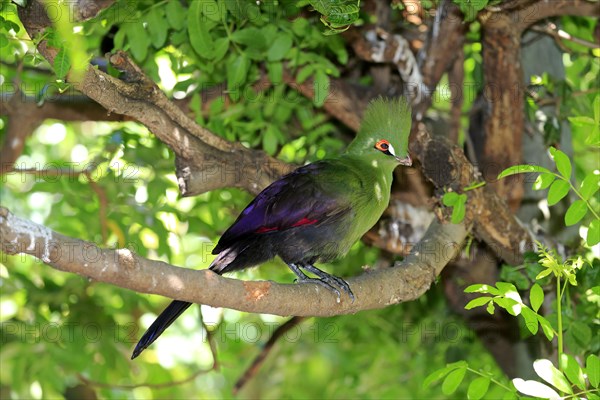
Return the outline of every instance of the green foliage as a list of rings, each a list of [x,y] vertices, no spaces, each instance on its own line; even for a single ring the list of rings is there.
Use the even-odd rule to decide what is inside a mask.
[[[349,28],[351,24],[355,23],[358,20],[360,8],[360,0],[345,0],[341,1],[337,0],[309,0],[309,2],[314,9],[321,14],[321,22],[330,30],[323,32],[327,35],[331,35],[343,32]]]
[[[467,195],[463,193],[459,194],[455,192],[448,191],[443,194],[442,199],[442,203],[446,206],[452,208],[451,221],[452,223],[457,224],[462,222],[465,216],[466,210]],[[479,182],[462,189],[465,192],[484,186],[485,182]]]
[[[459,6],[459,8],[464,15],[465,22],[470,22],[475,20],[478,12],[484,9],[488,4],[491,0],[468,0],[466,1],[462,0],[453,0],[454,3]]]
[[[550,146],[550,154],[556,166],[558,173],[553,172],[543,167],[532,165],[518,165],[507,168],[499,174],[498,179],[517,174],[526,173],[540,173],[532,186],[533,190],[541,190],[549,188],[547,197],[548,205],[555,205],[563,199],[572,191],[579,199],[571,203],[564,217],[565,225],[570,226],[578,223],[589,214],[593,217],[588,226],[586,240],[588,246],[594,246],[600,242],[600,204],[594,196],[600,188],[600,174],[598,170],[591,171],[585,177],[578,188],[571,182],[572,166],[571,160],[565,153]]]
[[[571,323],[565,332],[563,328],[563,313],[568,316],[569,312],[562,309],[562,301],[568,284],[577,286],[576,273],[583,267],[583,259],[579,257],[562,262],[554,252],[537,243],[539,251],[539,266],[543,267],[534,279],[541,280],[552,274],[556,280],[556,326],[553,322],[555,317],[545,318],[541,312],[545,297],[544,289],[537,282],[529,287],[529,306],[523,301],[517,289],[512,283],[496,281],[496,285],[478,284],[471,285],[465,289],[465,293],[480,293],[490,295],[472,299],[464,308],[469,309],[485,306],[489,313],[494,314],[496,304],[513,316],[521,315],[526,328],[532,335],[536,335],[540,326],[546,338],[550,341],[556,336],[558,340],[559,368],[555,367],[550,360],[541,359],[534,362],[534,370],[539,377],[550,385],[536,381],[517,378],[512,380],[513,387],[508,386],[492,378],[484,375],[472,381],[469,387],[469,398],[481,398],[491,382],[504,389],[510,396],[514,396],[517,391],[526,395],[543,398],[555,398],[566,395],[573,395],[576,389],[580,395],[586,393],[593,397],[598,388],[596,366],[598,356],[589,353],[584,370],[572,355],[563,352],[563,340],[571,333],[583,340],[584,344],[580,347],[582,351],[593,351],[590,345],[591,331],[587,325],[581,321]],[[444,387],[451,389],[456,381],[464,379],[464,373],[454,373],[450,375],[451,371],[460,369],[480,373],[469,368],[465,361],[460,361],[435,371],[424,381],[427,385],[445,376],[451,383],[442,383],[442,393],[447,394]],[[584,373],[588,373],[589,389],[584,378]],[[574,351],[578,346],[568,346]]]

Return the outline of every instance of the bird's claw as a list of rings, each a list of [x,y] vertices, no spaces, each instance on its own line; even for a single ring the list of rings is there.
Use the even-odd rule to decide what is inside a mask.
[[[292,270],[299,277],[294,282],[303,283],[314,283],[322,286],[336,295],[336,302],[340,304],[341,298],[341,293],[338,288],[345,292],[350,298],[353,303],[355,301],[355,297],[347,282],[339,277],[329,274],[309,264],[302,265],[303,268],[318,276],[318,278],[310,278],[299,269],[297,265],[293,264],[288,264]]]
[[[355,301],[355,297],[352,291],[349,286],[345,281],[338,277],[330,276],[330,278],[314,278],[298,279],[297,282],[300,283],[314,283],[319,285],[334,293],[336,296],[336,302],[340,304],[341,298],[341,293],[338,287],[347,294],[350,298],[353,303]]]

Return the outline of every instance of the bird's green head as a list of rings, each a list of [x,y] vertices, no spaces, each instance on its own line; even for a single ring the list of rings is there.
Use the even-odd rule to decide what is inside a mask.
[[[346,150],[346,154],[353,154],[368,157],[377,160],[388,161],[403,165],[410,166],[412,162],[408,152],[408,141],[411,125],[411,110],[408,101],[403,97],[388,99],[380,97],[374,100],[368,105],[363,117],[360,129],[356,137]]]

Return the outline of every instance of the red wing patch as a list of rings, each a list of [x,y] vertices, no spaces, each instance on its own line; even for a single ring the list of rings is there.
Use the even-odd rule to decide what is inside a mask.
[[[318,221],[315,219],[309,219],[305,217],[294,223],[291,227],[296,227],[315,224]],[[276,231],[280,230],[279,229],[278,227],[269,227],[263,226],[256,230],[255,233],[266,233]]]
[[[265,233],[279,230],[279,228],[275,227],[265,227],[263,226],[256,230],[255,233]]]
[[[317,220],[316,219],[312,219],[312,220],[305,217],[293,224],[292,227],[296,227],[306,225],[311,225],[317,222]]]

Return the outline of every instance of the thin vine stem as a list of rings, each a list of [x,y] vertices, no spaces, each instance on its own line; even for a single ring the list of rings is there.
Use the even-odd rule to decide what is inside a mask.
[[[496,379],[490,376],[479,371],[473,369],[469,367],[465,368],[471,372],[482,377],[484,377],[488,378],[492,382],[506,390],[510,392],[514,392],[514,389],[502,383]]]
[[[571,181],[567,179],[561,175],[553,172],[551,172],[553,175],[562,180],[566,181],[569,185],[571,189],[580,199],[584,201],[588,209],[589,209],[596,219],[600,219],[600,215],[596,212],[588,200],[584,199],[583,197],[577,189],[571,182]]]
[[[562,373],[562,367],[560,361],[562,357],[563,351],[563,340],[562,317],[562,311],[561,306],[562,300],[561,283],[560,276],[557,276],[557,281],[556,285],[557,291],[557,326],[558,324],[557,331],[558,350],[557,348],[558,356],[558,365]]]

